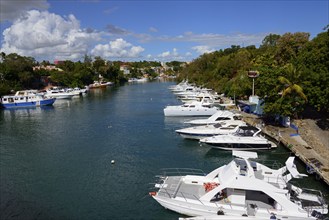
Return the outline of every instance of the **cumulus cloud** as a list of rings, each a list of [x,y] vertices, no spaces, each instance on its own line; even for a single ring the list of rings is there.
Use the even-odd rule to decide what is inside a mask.
[[[80,29],[80,22],[72,15],[70,15],[65,18],[55,14],[46,11],[42,12],[36,10],[32,10],[27,12],[26,16],[18,19],[8,28],[3,31],[4,38],[1,50],[6,53],[17,53],[26,56],[31,56],[36,58],[49,59],[68,59],[73,60],[81,58],[85,54],[87,53],[89,44],[94,41],[100,39],[100,35],[101,34]]]
[[[130,43],[126,41],[121,38],[120,38],[113,41],[111,41],[107,44],[100,44],[96,45],[91,51],[91,54],[95,56],[100,56],[106,58],[133,58],[140,57],[142,52],[145,50],[140,46],[134,46]]]
[[[158,55],[157,57],[163,60],[182,60],[183,58],[178,52],[177,48],[173,48],[172,51],[166,51]]]
[[[197,52],[197,53],[202,54],[206,53],[210,53],[216,50],[210,48],[209,46],[205,45],[201,45],[199,46],[195,46],[191,48]]]
[[[38,9],[43,10],[48,9],[49,5],[46,0],[26,0],[22,1],[8,0],[1,0],[0,3],[0,22],[7,21],[13,21],[22,16],[25,16],[27,11],[33,9]]]

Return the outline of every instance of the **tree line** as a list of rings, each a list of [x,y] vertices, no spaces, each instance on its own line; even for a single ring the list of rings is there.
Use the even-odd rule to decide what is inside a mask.
[[[154,61],[123,62],[121,61],[108,61],[98,56],[93,58],[91,56],[85,55],[84,60],[75,62],[68,60],[62,61],[56,64],[56,69],[50,69],[43,68],[33,69],[34,67],[39,66],[47,67],[55,65],[47,61],[38,62],[32,57],[26,57],[15,53],[7,54],[1,52],[0,61],[0,96],[12,93],[12,91],[16,91],[26,89],[41,89],[47,85],[45,80],[50,82],[55,85],[67,87],[83,87],[99,80],[108,81],[119,84],[127,81],[131,77],[137,78],[146,74],[151,78],[157,77],[158,73],[153,69],[156,67],[161,67],[161,63]],[[120,69],[121,65],[126,65],[131,73],[125,75]],[[170,62],[169,65],[174,65],[177,71],[181,68],[176,67],[175,64],[179,66],[182,62]]]
[[[187,79],[191,82],[210,88],[229,97],[246,98],[252,93],[252,80],[247,76],[248,71],[256,71],[260,74],[255,80],[255,92],[264,102],[264,112],[268,114],[277,114],[296,117],[303,112],[306,107],[310,107],[316,111],[328,114],[329,110],[329,31],[326,26],[327,31],[320,33],[310,41],[310,34],[305,32],[287,33],[282,35],[270,34],[264,38],[258,49],[255,45],[243,47],[234,44],[229,48],[202,55],[183,67],[181,62],[176,61],[168,62],[167,66],[172,67],[167,74],[175,74],[179,72],[177,80]],[[119,66],[126,63],[119,61],[107,61],[99,57],[92,58],[86,54],[83,61],[74,62],[67,60],[60,63],[56,66],[64,71],[39,69],[33,70],[34,65],[50,65],[49,61],[37,62],[34,58],[21,56],[17,54],[6,54],[1,51],[0,62],[0,96],[22,89],[39,89],[43,87],[42,78],[47,77],[55,84],[63,86],[72,87],[88,85],[101,77],[105,80],[119,83],[127,81],[127,77],[138,77],[145,73],[152,77],[158,76],[153,67],[161,67],[161,62],[152,61],[128,62],[130,72],[129,76],[124,75]]]
[[[329,110],[329,30],[325,32],[321,32],[310,41],[310,34],[304,32],[286,33],[282,35],[270,34],[264,38],[259,48],[253,45],[245,47],[233,45],[229,48],[202,55],[186,66],[179,75],[178,80],[187,79],[191,82],[213,89],[230,97],[245,98],[252,94],[252,79],[247,76],[248,71],[258,71],[259,77],[255,78],[255,92],[264,102],[264,112],[269,115],[278,114],[286,116],[297,117],[307,108],[328,114]]]

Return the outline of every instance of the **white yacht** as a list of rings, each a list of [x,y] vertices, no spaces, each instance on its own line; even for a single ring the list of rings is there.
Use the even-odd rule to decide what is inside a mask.
[[[226,150],[262,150],[269,149],[277,147],[277,145],[264,137],[265,136],[261,136],[261,129],[251,126],[240,126],[234,134],[219,135],[200,139],[200,142],[208,144],[213,148],[221,149]]]
[[[187,103],[184,104],[179,106],[168,106],[164,108],[164,115],[167,116],[209,116],[215,113],[215,112],[219,110],[218,108],[208,104],[209,103],[205,103],[196,101],[195,102]]]
[[[222,135],[231,134],[237,132],[240,126],[246,126],[245,122],[241,120],[229,120],[227,121],[223,121],[216,124],[214,124],[199,126],[190,127],[177,130],[176,129],[176,133],[180,134],[183,138],[191,139],[195,139],[199,140],[204,138],[206,137],[210,137],[218,135]]]
[[[203,216],[214,216],[208,219],[240,219],[243,217],[253,219],[316,219],[328,213],[328,207],[320,191],[299,188],[289,183],[292,178],[301,178],[307,175],[299,173],[294,163],[294,157],[289,157],[282,168],[276,170],[259,163],[249,160],[257,158],[257,153],[244,151],[232,151],[235,158],[228,164],[220,167],[207,174],[199,170],[185,169],[165,169],[163,175],[156,176],[157,181],[154,187],[155,190],[149,193],[158,203],[167,209],[189,216],[201,216],[199,219],[207,219]]]
[[[45,94],[45,97],[51,98],[62,99],[71,99],[74,95],[73,93],[64,91],[64,90],[57,88],[59,87],[54,87],[52,88],[47,90]]]
[[[210,116],[212,115],[219,110],[218,108],[214,106],[214,100],[209,97],[210,96],[202,95],[204,96],[200,96],[198,101],[194,101],[187,103],[182,104],[184,105],[172,106],[168,106],[164,108],[164,115],[167,116]]]
[[[230,111],[224,110],[220,110],[208,118],[206,119],[197,119],[184,122],[184,123],[194,125],[205,125],[216,124],[219,122],[229,120],[242,120],[242,115],[237,113],[234,113]]]

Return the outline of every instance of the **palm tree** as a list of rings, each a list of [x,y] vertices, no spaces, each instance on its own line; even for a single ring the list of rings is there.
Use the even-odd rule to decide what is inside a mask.
[[[300,105],[305,103],[300,103],[304,100],[306,102],[307,102],[307,98],[303,91],[302,87],[298,84],[301,80],[301,73],[302,73],[300,68],[296,68],[293,64],[287,64],[284,69],[285,69],[286,76],[279,76],[278,78],[279,82],[283,85],[282,96],[282,100],[286,100],[290,104],[291,108],[291,115],[295,115],[296,118],[298,118],[298,112],[302,111],[302,105]]]
[[[300,97],[304,100],[307,101],[307,98],[303,91],[302,87],[301,86],[297,84],[301,79],[301,74],[300,67],[298,70],[294,65],[290,63],[285,66],[287,77],[281,76],[279,76],[278,81],[279,79],[280,83],[284,85],[284,88],[282,92],[282,97],[285,97],[289,95],[296,95]]]

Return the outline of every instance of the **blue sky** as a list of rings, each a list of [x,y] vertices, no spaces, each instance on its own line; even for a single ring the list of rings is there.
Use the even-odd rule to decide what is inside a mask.
[[[237,1],[189,1],[185,0],[177,1],[138,1],[80,0],[0,0],[1,20],[1,51],[8,53],[15,52],[22,55],[34,57],[38,60],[78,60],[83,58],[85,54],[93,56],[100,56],[108,60],[136,61],[144,60],[168,61],[173,60],[190,61],[205,53],[227,48],[233,45],[247,46],[252,45],[259,46],[266,35],[272,33],[281,35],[288,32],[309,32],[313,39],[329,22],[329,6],[328,1]]]

